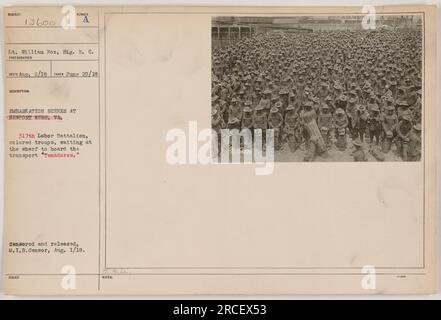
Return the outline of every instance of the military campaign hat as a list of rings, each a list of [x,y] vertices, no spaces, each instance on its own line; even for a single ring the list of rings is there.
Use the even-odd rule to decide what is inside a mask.
[[[279,112],[279,109],[275,106],[274,106],[270,109],[270,113],[275,113]]]
[[[372,99],[376,99],[377,98],[377,94],[373,91],[372,90],[369,94],[369,98]]]
[[[395,107],[392,105],[388,105],[390,106],[386,106],[386,110],[391,111],[395,111]]]
[[[290,104],[290,105],[287,106],[286,111],[291,111],[295,110],[295,107],[294,106]]]
[[[240,122],[238,118],[237,117],[233,117],[229,119],[228,124],[235,124]]]
[[[267,94],[265,95],[270,94],[273,92],[268,88],[266,88],[263,92],[263,94]]]
[[[411,121],[411,114],[409,110],[406,111],[405,111],[401,114],[401,118],[408,121]]]
[[[259,103],[256,107],[255,110],[257,111],[264,110],[264,109],[263,105]]]
[[[341,94],[338,98],[338,100],[345,102],[347,101],[347,96],[345,94]]]
[[[397,105],[402,106],[409,106],[407,102],[408,101],[406,101],[402,99],[397,99],[396,102]]]
[[[356,106],[357,110],[362,112],[366,110],[366,107],[362,104],[360,104]]]
[[[284,95],[289,94],[289,92],[286,88],[282,88],[279,92],[279,95]]]
[[[345,114],[345,111],[341,108],[336,108],[338,109],[334,112],[337,114]]]
[[[390,94],[385,96],[385,101],[387,102],[394,103],[395,101],[392,95]]]
[[[419,124],[415,124],[413,127],[413,129],[415,129],[417,131],[421,131],[422,129],[421,124],[417,123]]]
[[[351,105],[356,103],[357,99],[354,97],[352,97],[348,99],[348,103],[351,104]]]
[[[244,113],[248,113],[252,112],[252,110],[249,106],[245,106],[243,110]]]
[[[379,106],[376,104],[372,104],[371,111],[380,111]]]
[[[358,146],[359,147],[363,145],[360,139],[361,138],[359,138],[355,139],[352,143],[354,146]]]
[[[341,83],[336,82],[333,87],[335,90],[343,90],[343,87],[339,84]]]
[[[245,106],[249,106],[253,104],[252,103],[250,100],[246,100],[244,104]]]
[[[311,107],[312,109],[313,104],[309,101],[307,101],[303,103],[302,106],[310,108],[308,107]]]
[[[283,102],[279,101],[275,103],[275,107],[277,108],[281,108],[282,107],[282,103]]]
[[[416,78],[415,85],[419,88],[421,88],[422,80],[422,78],[419,74]]]

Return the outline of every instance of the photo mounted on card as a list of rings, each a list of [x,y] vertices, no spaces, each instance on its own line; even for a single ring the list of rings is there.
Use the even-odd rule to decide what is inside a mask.
[[[240,130],[243,143],[236,150],[245,152],[248,145],[252,147],[254,134],[261,133],[265,149],[271,144],[276,153],[275,161],[417,161],[421,160],[422,102],[422,15],[397,15],[378,15],[368,21],[365,16],[333,16],[213,17],[212,22],[212,126],[219,134],[218,140],[222,141],[221,130]]]
[[[6,159],[5,281],[7,293],[20,295],[145,294],[398,294],[434,293],[437,289],[437,186],[436,179],[437,143],[436,6],[326,7],[33,7],[4,8]]]

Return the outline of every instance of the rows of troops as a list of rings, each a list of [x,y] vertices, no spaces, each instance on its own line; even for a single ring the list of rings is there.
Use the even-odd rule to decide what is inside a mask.
[[[301,34],[273,33],[258,34],[252,38],[242,40],[228,46],[213,50],[212,85],[212,126],[219,134],[221,129],[261,129],[265,137],[265,129],[274,129],[276,150],[288,146],[293,153],[301,146],[306,146],[305,161],[312,161],[317,154],[325,151],[318,148],[316,136],[311,132],[309,124],[314,121],[328,150],[334,143],[339,150],[345,150],[350,142],[355,149],[353,153],[354,161],[366,161],[365,146],[375,150],[374,156],[379,160],[384,160],[384,154],[393,150],[405,161],[415,161],[421,158],[421,125],[422,113],[421,90],[421,33],[415,30],[397,29],[377,31],[332,31]]]

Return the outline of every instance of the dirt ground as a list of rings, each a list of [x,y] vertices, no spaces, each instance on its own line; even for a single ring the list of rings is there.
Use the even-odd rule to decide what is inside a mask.
[[[317,162],[353,162],[352,152],[355,150],[350,138],[348,138],[348,144],[346,150],[340,152],[336,147],[334,142],[331,147],[328,151],[321,155],[317,155],[314,161]],[[287,144],[284,144],[280,150],[276,150],[274,156],[276,162],[303,162],[305,154],[306,153],[304,144],[299,147],[295,152],[291,152]],[[383,160],[388,162],[397,161],[402,161],[400,156],[397,154],[395,145],[392,145],[391,149],[388,153],[384,154],[385,159]],[[369,162],[379,162],[369,151],[370,147],[369,141],[364,142],[363,149]],[[381,151],[381,148],[377,147],[376,148]]]
[[[355,149],[350,138],[348,138],[346,150],[342,151],[336,147],[334,137],[332,140],[331,146],[326,152],[315,157],[314,162],[353,162],[354,160],[352,154]],[[290,151],[288,144],[284,143],[280,150],[275,150],[274,155],[274,162],[304,162],[304,159],[306,152],[304,143],[294,152]],[[385,154],[381,152],[381,147],[374,145],[373,148],[377,149],[384,157],[384,162],[394,162],[403,161],[397,152],[396,145],[392,144],[391,150]],[[371,147],[369,140],[363,142],[363,148],[368,162],[379,162],[370,151]],[[240,151],[241,157],[241,163],[243,160],[243,150]],[[231,162],[231,147],[227,152],[229,154]],[[220,157],[216,160],[220,161]]]

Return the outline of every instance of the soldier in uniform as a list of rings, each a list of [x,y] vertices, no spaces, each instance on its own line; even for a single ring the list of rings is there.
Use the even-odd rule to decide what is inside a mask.
[[[319,112],[320,106],[320,100],[319,98],[315,96],[311,96],[310,101],[312,102],[313,106],[313,110],[317,113]]]
[[[369,130],[369,136],[370,144],[372,145],[374,141],[374,137],[375,139],[375,145],[379,145],[381,133],[382,133],[382,118],[380,114],[380,110],[377,104],[375,104],[371,107],[371,111],[369,114],[368,124]]]
[[[237,99],[236,97],[232,98],[230,107],[229,108],[229,122],[232,118],[236,118],[240,121],[242,117],[242,111]]]
[[[268,128],[274,130],[274,134],[275,150],[279,150],[281,146],[281,129],[283,122],[283,117],[279,109],[275,106],[271,108],[270,113],[268,119]]]
[[[263,147],[264,146],[265,146],[266,137],[267,121],[267,116],[263,106],[260,103],[255,110],[255,112],[253,116],[253,126],[254,130],[261,130]]]
[[[241,129],[241,124],[239,119],[235,117],[230,117],[229,121],[228,122],[228,128],[229,130],[233,130],[236,129],[240,131]]]
[[[353,104],[357,104],[359,101],[359,99],[357,93],[351,84],[351,90],[349,91],[348,102],[348,104],[351,99],[352,101]]]
[[[395,75],[391,75],[390,78],[389,85],[389,89],[392,93],[392,97],[396,97],[397,89],[397,83]]]
[[[406,100],[407,98],[407,94],[406,90],[407,91],[405,86],[401,86],[397,88],[397,93],[396,100]]]
[[[286,139],[291,152],[294,152],[300,145],[302,141],[302,129],[299,124],[299,115],[296,111],[295,107],[293,105],[289,105],[286,109],[283,132]]]
[[[370,93],[369,98],[367,104],[367,111],[370,112],[371,112],[371,108],[375,105],[376,105],[380,102],[375,93],[373,92]]]
[[[253,131],[253,118],[251,106],[251,101],[247,101],[246,100],[245,105],[243,112],[242,121],[241,125],[242,129],[247,129],[251,130],[252,133]]]
[[[271,105],[271,90],[267,88],[263,92],[263,98],[260,100],[259,105],[262,106],[263,110],[269,110]]]
[[[407,89],[407,98],[406,102],[408,103],[409,107],[414,105],[418,99],[418,95],[416,89],[417,88],[413,85],[410,85]]]
[[[327,83],[325,82],[321,82],[320,88],[317,93],[321,103],[323,103],[328,95],[329,95],[329,87]]]
[[[386,111],[386,108],[390,106],[393,106],[394,108],[394,102],[395,102],[393,97],[389,95],[387,96],[385,96],[383,100],[383,103],[380,109],[380,111],[383,115]]]
[[[269,116],[270,110],[273,106],[276,106],[276,103],[278,108],[279,106],[279,104],[277,104],[281,101],[279,101],[279,96],[275,94],[273,94],[271,98],[271,102],[269,107],[270,108],[266,109],[266,113],[268,117]]]
[[[398,121],[400,121],[404,112],[405,114],[409,109],[409,105],[406,101],[402,99],[398,99],[396,102],[397,108],[397,113]]]
[[[238,103],[241,110],[242,112],[244,105],[243,106],[244,101],[245,91],[243,88],[239,90],[237,99],[237,103]]]
[[[283,115],[285,110],[285,109],[289,103],[289,92],[287,88],[285,87],[279,91],[280,101],[279,100],[280,104],[279,110]],[[287,79],[285,82],[286,83]]]
[[[371,83],[368,81],[366,81],[363,87],[363,92],[362,94],[363,102],[366,102],[368,100],[369,96],[372,91],[371,87]]]
[[[343,88],[339,82],[338,81],[334,84],[333,89],[333,100],[337,108],[340,107],[337,104],[337,100],[339,99],[342,94],[343,90]]]
[[[312,120],[316,120],[317,116],[316,112],[312,108],[312,103],[308,101],[303,104],[304,110],[301,111],[300,116],[300,120],[303,125],[303,132],[306,150],[306,155],[305,153],[304,161],[313,161],[315,157],[317,147],[315,141],[311,141],[311,136],[307,124]]]
[[[408,160],[411,161],[419,161],[421,158],[421,151],[422,146],[421,139],[421,126],[419,123],[414,125],[410,133],[409,138]]]
[[[297,104],[297,97],[294,91],[290,91],[289,96],[289,105],[291,105],[296,109],[298,105]]]
[[[226,124],[228,121],[229,113],[227,109],[227,104],[225,100],[221,99],[219,101],[219,115],[224,121]]]
[[[344,110],[346,110],[347,104],[347,100],[348,100],[346,95],[345,94],[341,94],[338,98],[335,103],[336,108],[340,108]]]
[[[333,127],[333,117],[327,104],[324,104],[321,109],[320,113],[318,117],[318,126],[320,130],[325,143],[328,149],[330,148],[331,140],[331,134]]]
[[[339,150],[345,150],[347,145],[346,131],[347,129],[348,123],[348,119],[343,109],[339,108],[335,111],[334,117],[334,121],[336,137],[337,141],[336,140],[336,145]]]
[[[330,112],[333,113],[336,109],[334,102],[333,104],[333,99],[331,95],[329,94],[325,99],[325,104],[327,104],[330,108]]]
[[[411,118],[409,113],[403,113],[401,119],[398,123],[397,128],[397,150],[400,154],[404,162],[408,160],[408,147],[410,139],[410,134],[412,127]]]
[[[386,108],[386,112],[383,116],[382,126],[383,130],[383,139],[382,137],[383,142],[383,146],[382,151],[385,153],[389,152],[390,149],[394,138],[396,135],[396,128],[398,121],[397,117],[395,113],[395,107],[393,106],[387,106]]]
[[[354,97],[350,97],[352,98],[349,98],[348,103],[346,108],[346,112],[348,119],[348,128],[352,139],[355,139],[357,135],[356,127],[357,113],[357,106],[356,101],[358,100]]]
[[[355,138],[359,138],[363,143],[364,139],[364,134],[366,130],[369,116],[368,111],[367,111],[365,106],[363,105],[358,105],[356,109],[356,119],[355,121],[356,125],[355,129],[356,135],[355,133]]]
[[[413,123],[416,124],[421,124],[422,120],[422,107],[421,94],[421,90],[417,90],[418,98],[414,105],[411,107],[410,108],[412,115]]]
[[[355,149],[352,154],[353,156],[354,161],[357,162],[367,161],[367,158],[365,153],[363,149],[363,145],[362,141],[358,138],[357,137],[352,143]]]
[[[218,109],[214,108],[212,110],[212,126],[213,130],[217,133],[217,136],[218,150],[220,150],[221,142],[221,130],[226,128],[226,125],[223,119],[220,115]]]
[[[306,86],[304,76],[302,75],[300,75],[298,79],[296,91],[298,96],[298,103],[301,104],[303,103],[304,94],[305,86]]]

